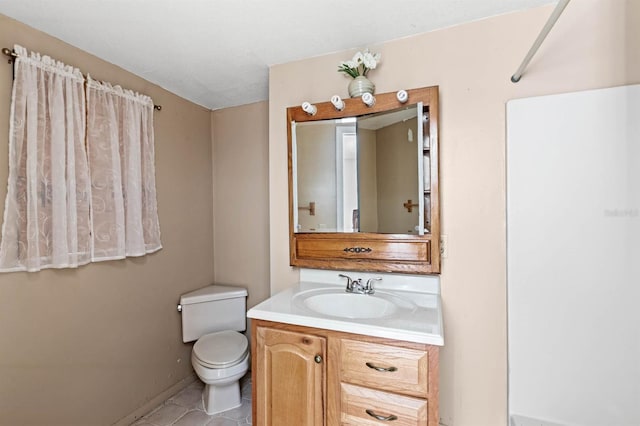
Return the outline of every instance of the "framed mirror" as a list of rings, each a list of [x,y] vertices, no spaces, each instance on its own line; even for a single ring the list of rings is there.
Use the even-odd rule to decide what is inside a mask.
[[[294,232],[357,232],[423,235],[428,225],[425,221],[425,205],[424,188],[429,186],[429,166],[426,162],[425,148],[429,150],[428,114],[423,112],[422,102],[417,104],[359,117],[302,122],[292,122],[293,182],[296,188],[293,193]]]
[[[408,100],[403,103],[398,100],[395,92],[377,95],[375,104],[369,108],[360,98],[344,100],[344,108],[338,111],[330,101],[314,105],[316,114],[308,114],[300,107],[287,108],[289,160],[290,251],[292,265],[321,268],[400,272],[439,273],[439,219],[437,106],[438,102],[438,87],[407,90]]]

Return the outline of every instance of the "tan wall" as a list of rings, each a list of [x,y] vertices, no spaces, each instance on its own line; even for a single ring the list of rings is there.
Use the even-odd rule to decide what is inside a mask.
[[[337,188],[336,163],[337,159],[336,146],[336,125],[322,125],[298,125],[296,131],[297,161],[298,203],[299,207],[306,207],[311,202],[315,202],[315,215],[311,216],[309,210],[298,210],[298,222],[301,226],[302,231],[316,230],[322,228],[335,230],[337,226]]]
[[[505,179],[505,104],[509,99],[627,84],[640,82],[640,3],[636,0],[582,0],[571,2],[527,70],[520,83],[514,84],[509,80],[550,14],[552,5],[506,15],[369,47],[382,54],[382,66],[369,74],[379,93],[439,84],[441,101],[440,114],[442,221],[443,231],[448,237],[448,256],[443,262],[441,279],[446,344],[441,354],[441,418],[449,426],[498,426],[506,424],[507,410]],[[288,265],[287,178],[285,108],[305,101],[316,102],[327,101],[334,93],[345,97],[348,80],[335,71],[337,62],[350,58],[351,51],[270,67],[270,97],[269,160],[271,236],[271,291],[276,292],[295,282],[299,273]]]
[[[180,317],[176,309],[180,294],[210,283],[214,279],[212,232],[212,190],[210,112],[178,97],[123,70],[0,14],[0,47],[11,47],[16,43],[80,68],[84,73],[150,95],[164,110],[155,113],[156,172],[159,215],[164,248],[157,253],[140,258],[92,264],[75,269],[0,274],[0,425],[109,425],[128,415],[191,374],[190,345],[182,344]],[[6,182],[8,173],[7,146],[12,67],[3,61],[0,65],[0,181]],[[4,208],[6,184],[0,183],[0,208]]]
[[[358,177],[360,214],[360,232],[377,232],[378,228],[378,199],[377,190],[378,178],[376,166],[377,160],[377,149],[376,131],[364,129],[358,129]]]
[[[223,109],[212,112],[214,195],[214,265],[216,282],[244,286],[249,291],[248,308],[269,297],[269,264],[268,247],[269,243],[268,180],[268,102],[259,102],[238,107]]]
[[[408,234],[416,234],[415,228],[419,223],[419,208],[413,208],[410,214],[403,204],[410,200],[414,203],[418,203],[420,195],[418,189],[417,134],[414,130],[414,142],[408,143],[408,130],[417,128],[417,119],[412,119],[405,122],[400,122],[377,130],[377,154],[378,208],[379,232],[385,233]]]

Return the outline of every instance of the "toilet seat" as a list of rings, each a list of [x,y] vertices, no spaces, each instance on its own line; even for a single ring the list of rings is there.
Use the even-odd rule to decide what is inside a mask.
[[[248,352],[248,342],[245,336],[235,331],[227,330],[208,334],[201,337],[195,344],[193,348],[193,356],[199,364],[205,367],[217,369],[231,367],[238,364],[244,360]]]

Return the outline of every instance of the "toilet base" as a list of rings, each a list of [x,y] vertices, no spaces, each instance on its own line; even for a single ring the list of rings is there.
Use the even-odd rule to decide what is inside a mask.
[[[202,395],[204,408],[207,414],[211,415],[239,407],[242,403],[239,383],[238,379],[234,382],[222,385],[215,385],[206,384],[205,388]]]

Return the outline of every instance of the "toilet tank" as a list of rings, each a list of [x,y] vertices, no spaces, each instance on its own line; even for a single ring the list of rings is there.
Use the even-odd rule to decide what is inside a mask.
[[[247,290],[241,287],[222,285],[212,285],[184,294],[180,298],[180,304],[182,315],[182,328],[183,342],[193,341],[208,333],[227,330],[242,331],[246,330],[246,304]]]

